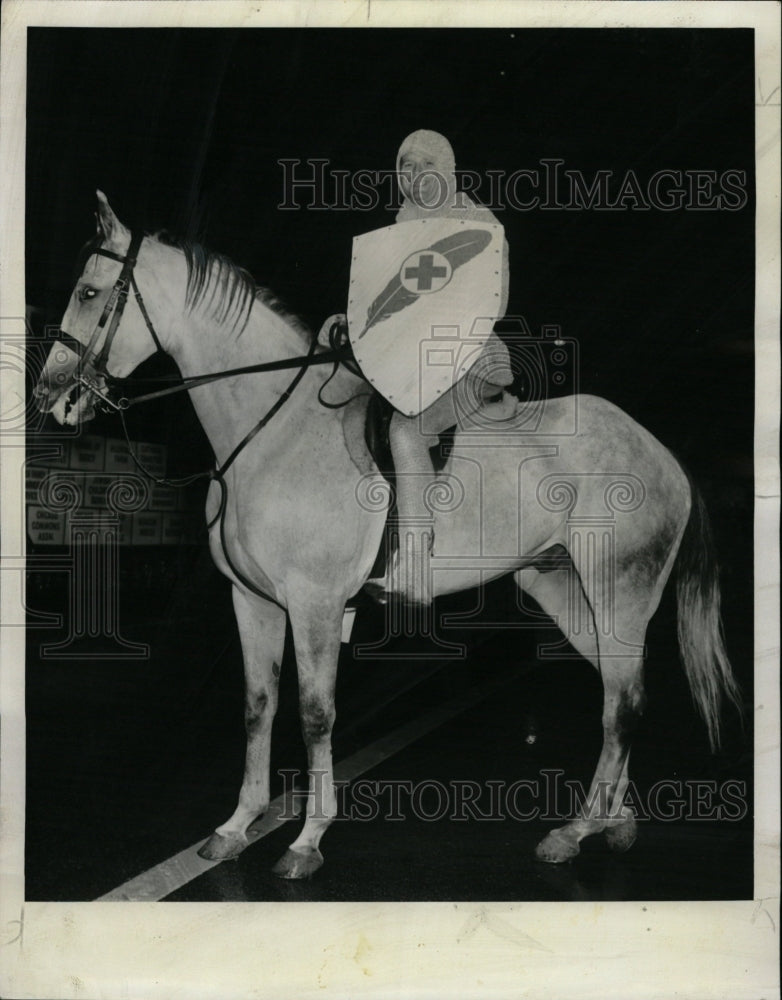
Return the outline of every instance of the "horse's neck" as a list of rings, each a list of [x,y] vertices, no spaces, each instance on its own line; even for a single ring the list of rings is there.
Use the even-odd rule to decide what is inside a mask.
[[[258,300],[253,307],[248,323],[241,332],[227,330],[215,321],[195,314],[186,315],[171,353],[183,376],[198,375],[276,361],[305,354],[307,348],[303,338],[286,320]],[[295,372],[288,370],[229,377],[191,390],[190,396],[197,414],[214,450],[218,465],[222,464],[255,423],[271,408],[290,383]]]

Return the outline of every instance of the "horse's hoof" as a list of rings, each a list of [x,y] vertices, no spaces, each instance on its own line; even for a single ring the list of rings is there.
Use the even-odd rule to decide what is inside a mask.
[[[570,860],[579,854],[579,848],[578,843],[574,836],[564,833],[560,830],[554,830],[545,837],[536,847],[535,854],[538,859],[550,863],[562,863]]]
[[[249,843],[245,835],[233,833],[226,835],[215,832],[203,846],[197,852],[201,858],[211,861],[223,861],[233,859],[239,856]]]
[[[635,818],[633,816],[619,825],[607,828],[604,832],[607,845],[611,851],[620,853],[629,850],[635,841],[637,836],[637,826]]]
[[[289,848],[272,869],[273,873],[279,877],[289,879],[302,879],[309,878],[324,864],[324,859],[320,851],[316,848],[301,850],[294,850]]]

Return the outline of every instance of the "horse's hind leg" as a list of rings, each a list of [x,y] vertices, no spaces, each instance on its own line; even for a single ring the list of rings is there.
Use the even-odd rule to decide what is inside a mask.
[[[326,830],[336,816],[337,806],[333,777],[331,734],[335,717],[335,686],[341,636],[342,604],[338,607],[329,601],[328,605],[289,606],[296,653],[302,733],[308,754],[309,786],[305,823],[299,836],[290,846],[272,870],[280,877],[295,879],[309,877],[324,863],[318,845]]]
[[[603,747],[586,799],[577,818],[550,832],[536,848],[536,857],[551,862],[565,862],[579,853],[579,841],[589,835],[605,830],[612,848],[620,850],[627,849],[634,841],[635,827],[633,816],[622,806],[627,786],[627,770],[632,734],[640,718],[645,702],[643,687],[643,666],[641,657],[603,655],[601,650],[601,670],[604,689],[603,722]]]
[[[604,831],[607,845],[613,851],[619,853],[627,851],[634,844],[637,834],[637,823],[632,810],[621,804],[617,809],[618,815],[609,821]],[[614,798],[617,803],[623,804],[629,783],[629,750],[628,752]]]
[[[271,730],[278,699],[278,682],[285,638],[286,614],[279,606],[233,587],[233,595],[235,612],[242,645],[246,685],[245,706],[245,721],[247,740],[244,776],[237,807],[230,819],[219,827],[198,853],[203,857],[210,860],[225,860],[235,857],[248,846],[246,831],[249,825],[268,808],[270,795],[269,781]]]
[[[622,806],[628,783],[628,762],[631,737],[646,703],[643,685],[643,642],[650,611],[650,595],[646,588],[636,589],[629,580],[617,580],[615,604],[609,628],[600,627],[606,620],[603,602],[593,599],[587,602],[581,589],[575,586],[572,569],[541,574],[534,570],[525,570],[517,575],[517,582],[540,603],[544,610],[555,618],[572,645],[600,671],[604,689],[603,712],[603,748],[586,799],[577,817],[548,834],[538,846],[536,856],[548,862],[565,862],[578,854],[580,841],[586,836],[605,830],[612,849],[625,850],[633,843],[636,826],[631,813]]]

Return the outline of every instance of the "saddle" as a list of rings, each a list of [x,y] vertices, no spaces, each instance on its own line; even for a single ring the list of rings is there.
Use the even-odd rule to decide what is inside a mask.
[[[379,471],[390,484],[394,486],[395,478],[394,463],[390,443],[389,430],[394,408],[388,401],[377,392],[373,392],[367,405],[364,427],[364,440],[371,456]],[[440,435],[439,442],[430,449],[435,472],[439,472],[443,469],[452,450],[454,437],[457,428],[455,424]]]
[[[358,412],[363,415],[363,442],[374,464],[388,482],[393,486],[395,481],[394,466],[388,430],[395,409],[385,398],[375,391],[363,375],[353,359],[346,326],[341,317],[330,317],[323,325],[317,337],[319,344],[330,349],[340,349],[348,352],[348,356],[337,365],[329,380],[332,394],[336,400],[343,399],[349,400],[346,404],[320,399],[325,406],[340,408],[342,404],[347,406],[347,418],[344,423],[347,448],[360,467],[367,457],[356,453],[363,450],[357,440]],[[456,428],[456,423],[440,435],[439,443],[430,450],[435,472],[440,472],[446,463],[452,447]],[[356,389],[366,390],[360,396]]]
[[[349,356],[336,365],[329,382],[336,397],[348,400],[346,404],[329,402],[321,398],[323,405],[336,407],[347,406],[349,418],[345,420],[345,438],[348,449],[361,468],[363,463],[356,438],[357,410],[363,414],[363,441],[374,464],[388,482],[393,486],[395,481],[394,466],[390,443],[389,428],[395,407],[376,391],[364,377],[353,358],[346,325],[342,316],[331,317],[323,324],[317,338],[320,345],[333,349],[347,350]],[[439,441],[430,450],[435,474],[443,469],[451,452],[458,425],[454,423],[439,434]],[[363,393],[356,392],[357,388],[367,390]],[[494,399],[487,399],[486,403],[492,403]]]

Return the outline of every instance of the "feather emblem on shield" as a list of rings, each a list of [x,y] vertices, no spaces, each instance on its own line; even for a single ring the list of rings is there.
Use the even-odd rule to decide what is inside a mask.
[[[439,255],[445,257],[452,271],[470,260],[486,248],[491,241],[491,235],[484,230],[471,229],[459,232],[439,240],[420,252],[422,256],[426,254]],[[372,326],[416,301],[418,294],[403,283],[400,271],[386,286],[368,308],[366,325],[356,339],[361,339]]]

